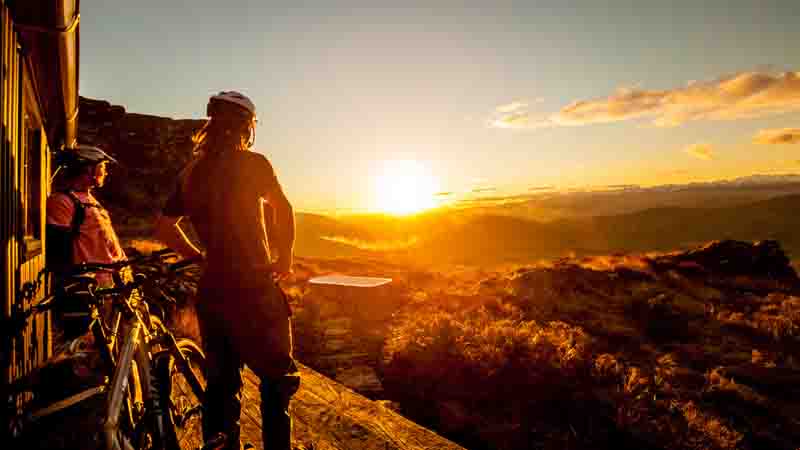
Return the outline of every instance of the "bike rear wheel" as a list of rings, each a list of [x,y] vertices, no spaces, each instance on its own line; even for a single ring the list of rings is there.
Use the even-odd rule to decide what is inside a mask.
[[[204,392],[206,386],[205,371],[205,356],[201,349],[194,341],[187,339],[179,339],[177,343],[179,350],[188,363],[188,367],[181,365],[175,355],[170,353],[164,353],[157,358],[155,363],[162,390],[161,396],[164,406],[165,446],[167,450],[195,450],[203,445],[202,426],[202,401],[203,393],[195,392],[189,379],[193,375],[199,380]]]

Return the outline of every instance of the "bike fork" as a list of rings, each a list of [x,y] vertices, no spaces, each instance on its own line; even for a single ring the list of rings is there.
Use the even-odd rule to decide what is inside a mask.
[[[142,340],[142,326],[140,321],[133,325],[122,349],[116,367],[110,390],[109,399],[107,403],[106,418],[103,430],[108,450],[126,450],[131,447],[127,439],[121,439],[119,434],[121,410],[128,388],[131,364],[135,358],[142,377],[141,383],[146,407],[144,423],[149,426],[154,442],[154,448],[163,448],[164,429],[161,412],[162,408],[157,375],[150,361],[145,344]]]

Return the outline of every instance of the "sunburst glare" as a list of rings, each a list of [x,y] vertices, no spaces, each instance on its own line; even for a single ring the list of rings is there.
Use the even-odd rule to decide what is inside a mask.
[[[437,206],[435,195],[439,187],[438,181],[426,166],[414,160],[402,160],[398,161],[386,161],[375,178],[375,206],[378,210],[393,214],[404,215],[420,212]]]

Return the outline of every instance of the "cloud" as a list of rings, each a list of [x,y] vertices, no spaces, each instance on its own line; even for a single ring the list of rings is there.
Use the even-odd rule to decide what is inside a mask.
[[[322,236],[320,239],[327,241],[343,244],[362,250],[375,251],[390,251],[406,249],[415,245],[419,240],[416,235],[404,240],[370,241],[344,236]]]
[[[493,128],[522,129],[535,127],[540,125],[546,126],[546,115],[541,113],[537,114],[532,111],[530,103],[523,101],[514,101],[514,102],[496,107],[488,120],[487,125]],[[537,99],[532,103],[539,103],[543,99]]]
[[[556,126],[579,126],[591,124],[617,122],[646,118],[658,126],[676,126],[690,121],[709,120],[730,120],[760,117],[781,113],[800,111],[800,72],[781,72],[752,71],[737,73],[709,81],[690,81],[686,86],[663,90],[648,90],[637,87],[620,89],[606,97],[575,101],[550,114],[532,114],[527,105],[513,103],[495,110],[489,122],[491,126],[502,128],[536,128]]]
[[[498,190],[494,187],[479,187],[471,189],[471,193],[475,193],[492,192]]]
[[[708,144],[697,144],[686,147],[683,151],[696,158],[704,160],[709,161],[714,159],[714,152],[712,147]]]
[[[656,173],[659,176],[682,176],[689,175],[691,171],[684,169],[673,169],[675,170],[670,170]]]
[[[760,130],[754,137],[754,142],[758,144],[796,144],[800,143],[800,128],[783,128],[781,129],[768,129]]]
[[[444,197],[451,196],[455,193],[451,191],[446,191],[444,192],[438,192],[433,195],[436,197]]]
[[[637,184],[613,184],[609,185],[606,185],[605,188],[612,190],[636,190],[641,188],[641,186]]]
[[[501,113],[512,113],[516,111],[524,110],[528,108],[528,103],[523,101],[515,101],[506,105],[502,105],[496,108],[496,112]]]
[[[554,190],[555,188],[554,186],[550,185],[547,185],[543,186],[533,186],[528,188],[528,191],[534,192],[543,191]]]

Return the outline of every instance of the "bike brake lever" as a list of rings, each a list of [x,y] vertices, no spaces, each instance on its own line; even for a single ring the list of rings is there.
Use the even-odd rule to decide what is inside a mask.
[[[201,447],[197,450],[216,450],[223,447],[227,441],[227,437],[224,433],[219,433],[214,437],[208,441]]]

